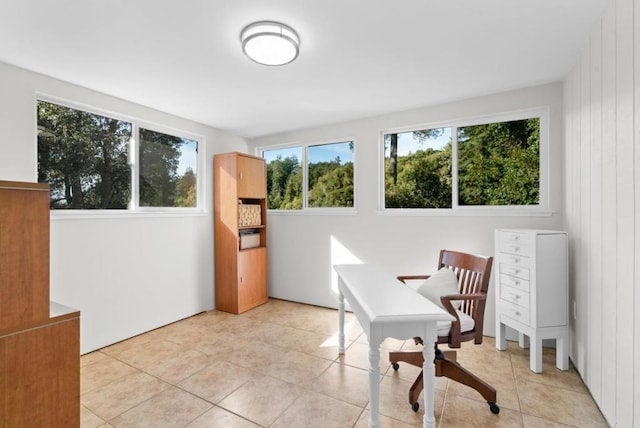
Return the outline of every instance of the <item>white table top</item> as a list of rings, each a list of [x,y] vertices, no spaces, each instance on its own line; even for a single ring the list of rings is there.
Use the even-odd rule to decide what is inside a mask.
[[[369,322],[373,324],[382,323],[440,321],[453,321],[454,317],[443,309],[401,282],[395,277],[371,265],[365,264],[346,264],[342,265],[334,265],[335,270],[348,288],[346,295],[349,302],[348,292],[352,293],[367,317]]]

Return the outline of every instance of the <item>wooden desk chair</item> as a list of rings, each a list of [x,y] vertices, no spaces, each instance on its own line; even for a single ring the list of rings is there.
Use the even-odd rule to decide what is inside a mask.
[[[484,313],[493,258],[446,250],[441,250],[437,269],[448,268],[455,273],[453,289],[457,278],[459,294],[448,294],[440,296],[440,305],[455,317],[456,321],[438,323],[438,338],[435,347],[435,374],[439,377],[444,376],[475,389],[486,399],[492,412],[497,415],[500,409],[496,404],[496,390],[491,386],[461,366],[456,361],[456,351],[440,351],[437,344],[448,344],[450,348],[460,348],[462,342],[473,340],[475,344],[481,344],[483,339],[483,327]],[[422,351],[399,351],[389,353],[389,359],[395,371],[399,369],[399,362],[405,362],[421,368],[424,362]],[[415,412],[419,409],[418,397],[423,388],[423,376],[421,372],[409,391],[409,402]],[[402,283],[411,280],[428,279],[431,275],[398,276]],[[423,344],[422,339],[415,337],[416,344]],[[452,275],[445,271],[441,273]]]

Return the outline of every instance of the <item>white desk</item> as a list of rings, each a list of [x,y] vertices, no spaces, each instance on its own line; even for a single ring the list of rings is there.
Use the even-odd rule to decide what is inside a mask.
[[[424,396],[424,417],[423,426],[427,428],[435,428],[434,403],[435,394],[434,389],[435,375],[433,343],[437,340],[437,322],[454,320],[451,315],[389,274],[385,273],[371,265],[362,264],[335,265],[334,268],[338,275],[339,303],[339,352],[344,355],[345,349],[344,320],[345,315],[345,297],[366,334],[369,342],[369,397],[371,410],[369,426],[375,428],[380,427],[379,412],[379,385],[380,379],[379,360],[380,356],[379,347],[383,340],[388,337],[404,340],[417,336],[422,338],[426,345],[423,350],[424,358],[423,370]]]

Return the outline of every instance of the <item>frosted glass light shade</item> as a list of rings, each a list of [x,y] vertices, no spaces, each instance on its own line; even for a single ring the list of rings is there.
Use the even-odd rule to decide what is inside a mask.
[[[268,21],[252,23],[243,29],[241,33],[242,48],[244,53],[255,62],[266,65],[283,65],[291,62],[298,56],[299,50],[299,37],[293,29],[281,23]]]

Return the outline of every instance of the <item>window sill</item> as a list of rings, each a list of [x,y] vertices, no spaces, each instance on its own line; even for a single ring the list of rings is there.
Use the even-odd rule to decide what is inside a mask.
[[[292,210],[267,210],[268,215],[283,216],[353,216],[357,214],[357,210],[354,208],[316,208],[312,209]]]
[[[204,217],[208,215],[207,210],[197,210],[181,211],[177,210],[165,211],[143,211],[121,210],[81,210],[60,212],[60,210],[50,210],[50,218],[52,221],[67,220],[84,220],[107,219],[119,219],[158,218],[193,217]]]
[[[458,216],[463,217],[476,216],[509,217],[517,217],[521,216],[530,217],[550,217],[557,214],[555,211],[542,209],[496,209],[492,208],[482,209],[473,208],[465,209],[452,209],[447,208],[443,209],[386,209],[377,211],[377,215],[392,216],[429,216],[454,217]]]

